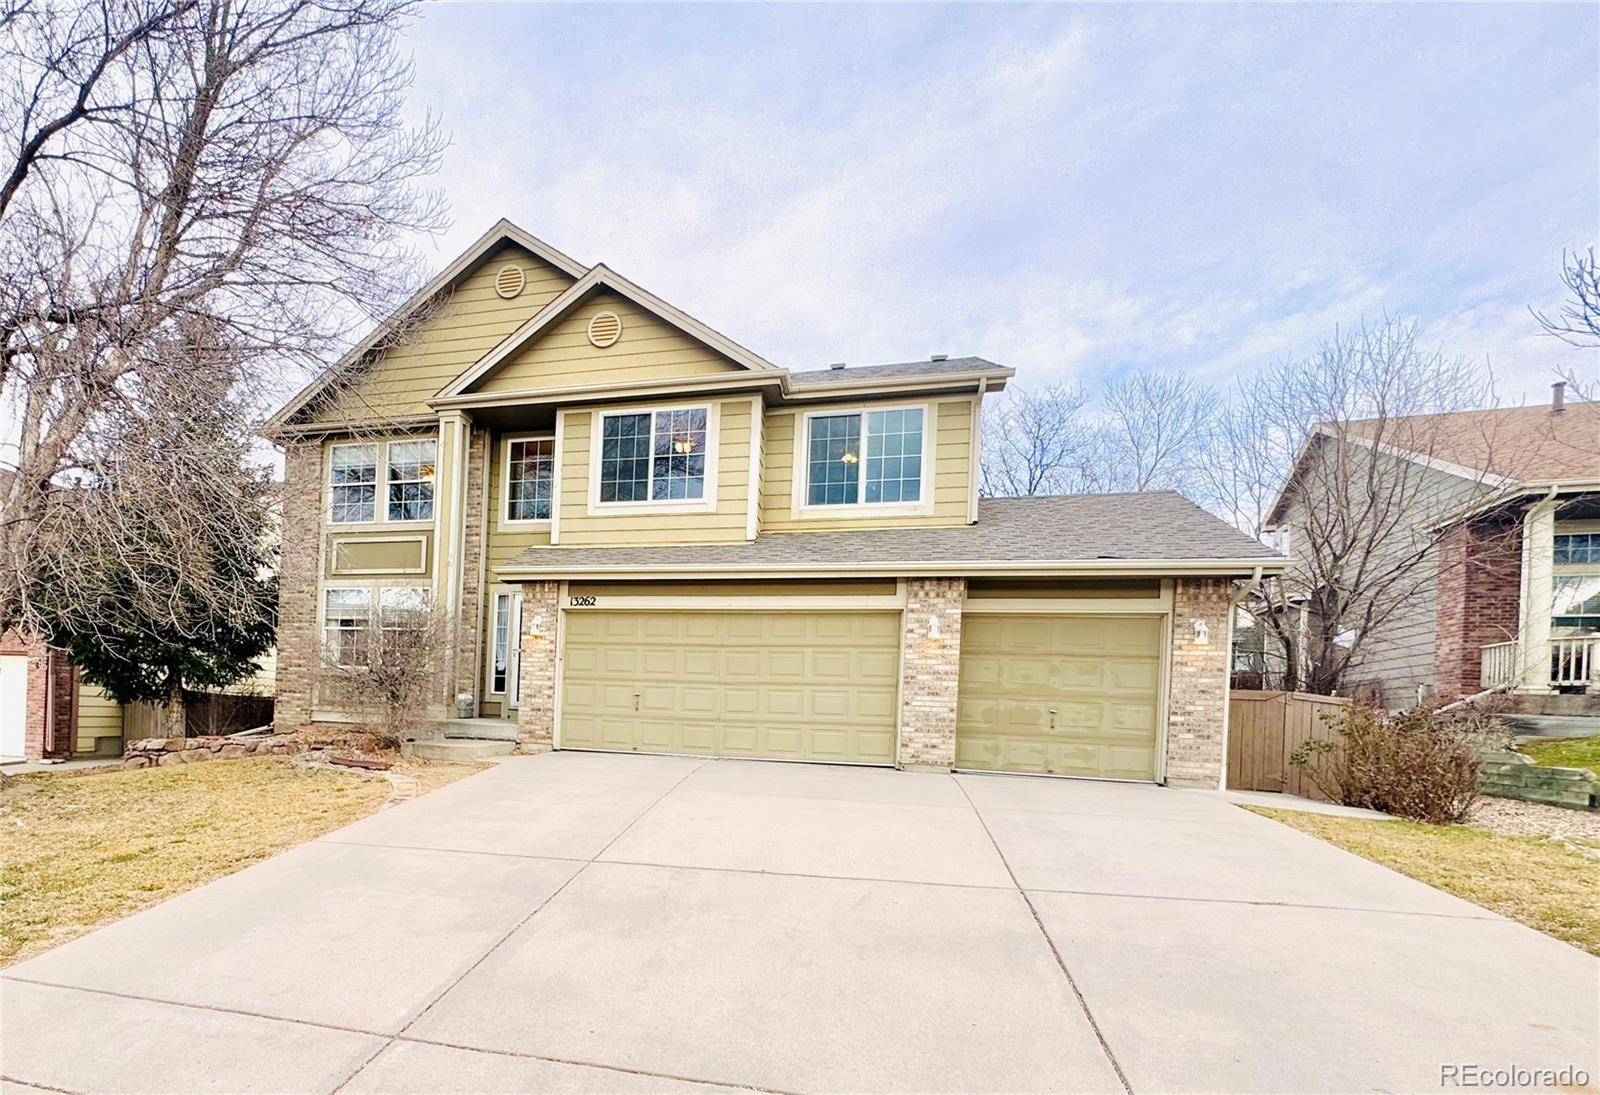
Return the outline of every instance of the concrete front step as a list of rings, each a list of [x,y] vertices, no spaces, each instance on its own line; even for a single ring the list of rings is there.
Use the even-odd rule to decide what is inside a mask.
[[[443,740],[419,741],[402,744],[402,754],[426,760],[469,763],[483,761],[510,754],[515,750],[515,742],[481,739],[447,738]]]
[[[446,719],[442,723],[445,739],[472,739],[516,742],[517,738],[517,721],[508,719],[486,718]]]

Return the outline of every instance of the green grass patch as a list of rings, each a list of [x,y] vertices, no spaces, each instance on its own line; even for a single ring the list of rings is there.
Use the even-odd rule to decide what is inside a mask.
[[[1504,836],[1465,826],[1440,826],[1401,820],[1372,820],[1257,807],[1244,807],[1396,871],[1600,955],[1600,862],[1541,838]]]
[[[1543,740],[1526,744],[1519,748],[1541,766],[1585,768],[1600,778],[1600,736],[1583,738]]]

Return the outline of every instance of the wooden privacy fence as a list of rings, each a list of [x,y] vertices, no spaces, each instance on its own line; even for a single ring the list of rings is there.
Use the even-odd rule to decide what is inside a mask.
[[[1231,691],[1229,702],[1227,786],[1231,789],[1282,792],[1315,799],[1326,798],[1288,758],[1300,744],[1316,738],[1336,739],[1329,720],[1337,719],[1352,702],[1349,698],[1280,691]]]

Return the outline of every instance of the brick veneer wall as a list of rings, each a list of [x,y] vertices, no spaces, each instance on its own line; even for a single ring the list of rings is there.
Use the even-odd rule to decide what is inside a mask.
[[[521,652],[519,671],[518,741],[523,752],[540,752],[553,748],[555,725],[555,700],[557,657],[557,630],[559,623],[558,582],[530,582],[523,585]]]
[[[1219,788],[1224,766],[1230,648],[1231,583],[1225,578],[1180,578],[1175,580],[1166,752],[1166,782],[1173,786]],[[1204,620],[1209,631],[1207,642],[1202,646],[1195,637],[1194,620]]]
[[[282,510],[279,580],[279,614],[276,657],[275,724],[282,729],[310,722],[320,653],[318,610],[318,587],[322,525],[321,486],[321,443],[315,440],[286,445],[285,482]]]
[[[913,578],[907,582],[907,601],[903,619],[903,653],[897,764],[901,769],[947,771],[954,765],[962,613],[966,592],[965,579]],[[939,637],[931,635],[932,618],[939,619]]]
[[[1520,621],[1521,551],[1520,522],[1503,518],[1457,524],[1442,537],[1438,546],[1437,608],[1435,622],[1435,683],[1441,698],[1448,700],[1480,692],[1481,646],[1510,640],[1518,634]]]

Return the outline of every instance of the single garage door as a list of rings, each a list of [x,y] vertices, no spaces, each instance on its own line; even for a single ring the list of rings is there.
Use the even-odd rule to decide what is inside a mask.
[[[561,747],[882,764],[894,759],[900,619],[897,612],[721,612],[589,611],[566,613],[560,743]]]
[[[1161,621],[1160,617],[967,614],[962,625],[956,766],[963,768],[1143,780],[1155,779],[1160,701]]]

